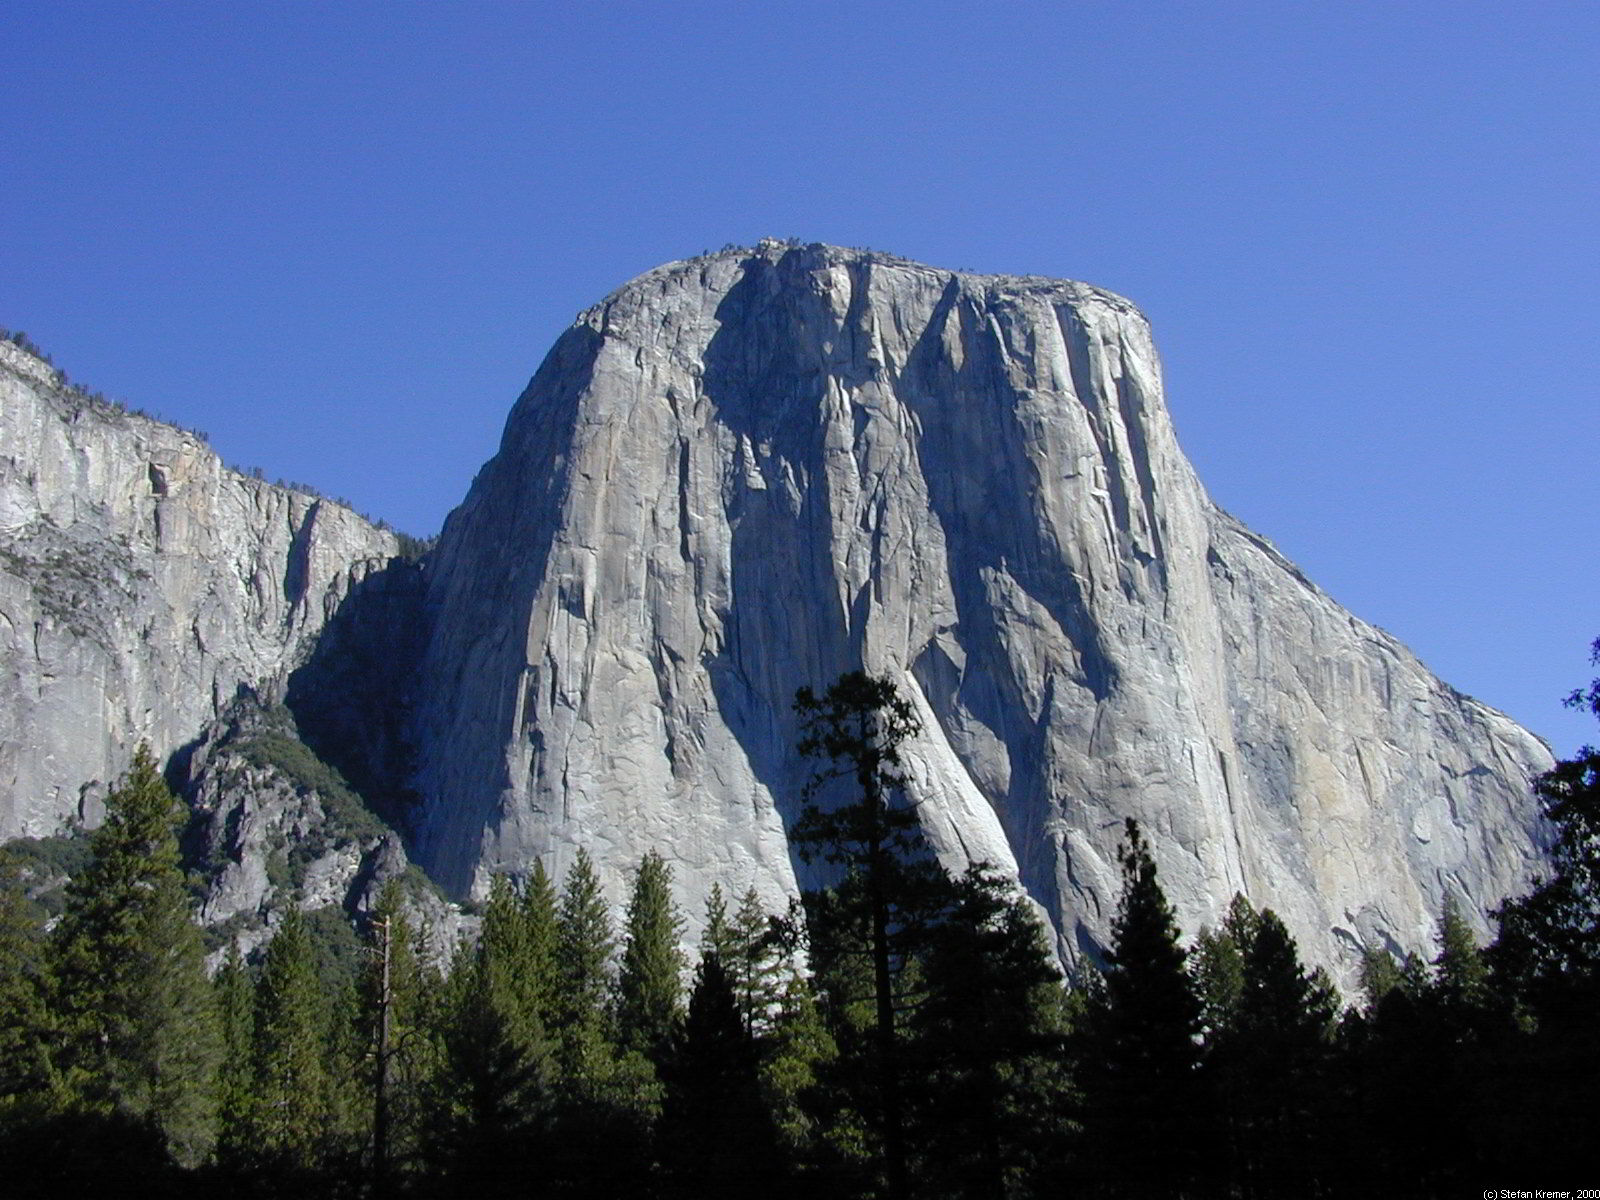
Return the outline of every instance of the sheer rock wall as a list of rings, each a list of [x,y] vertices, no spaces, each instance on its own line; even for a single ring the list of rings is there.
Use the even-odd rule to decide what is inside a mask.
[[[1311,960],[1339,964],[1359,940],[1423,947],[1447,892],[1475,911],[1521,889],[1543,853],[1528,778],[1551,762],[1545,745],[1504,716],[1440,683],[1396,640],[1345,612],[1264,541],[1214,506],[1175,442],[1147,322],[1127,300],[1079,283],[953,273],[867,252],[766,243],[650,271],[581,316],[553,349],[510,415],[501,446],[449,520],[424,573],[392,563],[397,540],[340,505],[238,475],[192,434],[89,400],[32,355],[0,341],[0,840],[98,820],[98,801],[142,739],[163,757],[199,745],[190,779],[198,832],[217,868],[207,919],[238,923],[277,904],[263,850],[327,825],[327,801],[227,752],[222,732],[241,689],[292,709],[308,744],[409,835],[419,861],[456,896],[483,891],[492,872],[564,871],[580,846],[591,851],[615,902],[647,849],[665,853],[692,923],[713,881],[734,896],[753,885],[776,910],[806,877],[786,842],[808,767],[796,759],[792,695],[858,666],[894,677],[923,720],[906,762],[927,835],[949,866],[985,859],[1015,876],[1056,925],[1058,951],[1069,961],[1105,943],[1120,884],[1115,852],[1126,815],[1145,825],[1186,931],[1217,920],[1234,891],[1281,912]],[[349,898],[405,868],[397,840],[359,833],[324,834],[332,864],[318,891]]]
[[[396,554],[396,538],[343,506],[232,472],[196,435],[93,399],[66,385],[55,369],[7,341],[0,341],[0,838],[49,835],[72,819],[97,824],[101,798],[145,740],[162,759],[188,746],[244,687],[280,691],[350,590]]]
[[[1541,856],[1528,778],[1551,761],[1545,745],[1501,714],[1441,684],[1395,639],[1345,612],[1270,546],[1212,504],[1174,439],[1147,322],[1127,300],[1079,283],[950,273],[878,254],[768,243],[650,271],[583,315],[557,343],[511,414],[501,447],[447,523],[429,570],[433,631],[420,686],[419,858],[450,890],[481,892],[491,872],[525,873],[538,856],[559,874],[582,845],[603,865],[614,899],[646,849],[667,854],[691,914],[714,879],[733,894],[753,884],[777,907],[802,873],[784,839],[806,770],[794,757],[793,693],[858,665],[892,676],[917,705],[925,728],[907,757],[926,830],[948,864],[983,858],[1014,874],[1052,917],[1067,960],[1104,943],[1120,886],[1115,851],[1125,815],[1147,828],[1185,928],[1216,921],[1235,890],[1281,912],[1313,960],[1344,961],[1358,939],[1423,946],[1447,890],[1475,909],[1521,887]]]

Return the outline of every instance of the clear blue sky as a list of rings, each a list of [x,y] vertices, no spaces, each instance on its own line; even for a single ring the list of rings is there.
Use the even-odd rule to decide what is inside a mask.
[[[1510,712],[1566,752],[1597,736],[1593,720],[1562,711],[1558,697],[1589,677],[1586,644],[1600,633],[1596,519],[1600,5],[1585,3],[809,3],[57,3],[0,9],[0,92],[7,128],[0,156],[0,324],[30,333],[78,381],[208,433],[229,462],[312,484],[418,535],[434,532],[495,446],[509,405],[572,315],[656,263],[768,235],[871,246],[944,266],[1081,278],[1130,296],[1153,318],[1179,435],[1216,499],[1269,538],[1350,609],[1400,636],[1449,682]]]

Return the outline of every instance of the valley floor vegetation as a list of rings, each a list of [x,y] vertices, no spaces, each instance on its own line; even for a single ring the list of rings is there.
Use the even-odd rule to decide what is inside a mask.
[[[782,913],[712,890],[698,947],[685,948],[668,864],[653,853],[638,865],[621,928],[615,927],[592,862],[580,852],[559,884],[537,865],[525,879],[496,879],[475,940],[435,967],[394,888],[362,920],[363,953],[341,953],[327,917],[289,909],[256,963],[233,954],[209,976],[177,845],[179,806],[144,750],[116,791],[56,914],[37,912],[15,872],[0,892],[0,1171],[9,1196],[496,1197],[1163,1197],[1470,1196],[1503,1186],[1577,1186],[1596,1177],[1594,1092],[1600,1069],[1600,754],[1587,748],[1537,784],[1556,837],[1551,877],[1497,909],[1495,943],[1479,949],[1460,910],[1447,902],[1431,956],[1367,951],[1361,1001],[1345,1010],[1324,972],[1307,968],[1279,917],[1236,897],[1223,922],[1183,945],[1144,833],[1130,820],[1122,842],[1123,891],[1102,964],[1064,982],[1031,906],[984,868],[951,879],[926,855],[900,785],[898,745],[915,730],[915,712],[884,682],[858,673],[796,701],[817,773],[792,834],[798,852],[827,864],[837,882]],[[1573,701],[1600,712],[1600,682]]]

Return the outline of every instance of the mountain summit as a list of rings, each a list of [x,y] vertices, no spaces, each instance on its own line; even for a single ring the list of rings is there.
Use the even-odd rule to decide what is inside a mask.
[[[557,875],[583,846],[619,881],[652,848],[669,857],[691,911],[715,879],[733,894],[753,885],[774,905],[798,882],[785,834],[804,781],[791,698],[857,667],[891,678],[915,705],[924,731],[906,752],[912,793],[931,841],[948,866],[983,859],[1014,875],[1053,919],[1065,959],[1103,944],[1120,886],[1115,847],[1127,815],[1146,828],[1185,927],[1217,921],[1235,891],[1279,911],[1312,957],[1332,962],[1361,942],[1424,945],[1447,892],[1477,906],[1519,889],[1540,859],[1528,778],[1551,762],[1544,744],[1504,716],[1440,683],[1397,641],[1344,611],[1265,541],[1213,505],[1175,441],[1147,322],[1128,300],[1078,282],[954,273],[871,252],[767,242],[651,270],[582,315],[556,344],[511,413],[500,448],[446,524],[427,573],[430,638],[419,676],[416,856],[451,891],[480,893],[493,872],[525,873],[538,857]]]
[[[793,694],[860,667],[891,679],[916,708],[923,732],[904,749],[912,796],[931,844],[950,868],[984,860],[1015,877],[1051,918],[1066,961],[1104,945],[1120,885],[1115,848],[1128,815],[1145,827],[1185,928],[1216,922],[1235,891],[1278,911],[1312,959],[1349,963],[1357,943],[1423,947],[1447,894],[1470,913],[1520,890],[1542,859],[1529,777],[1551,764],[1546,746],[1504,716],[1442,684],[1394,639],[1345,612],[1270,546],[1212,504],[1175,442],[1147,322],[1127,300],[1080,283],[954,273],[871,252],[767,242],[649,271],[579,317],[550,353],[510,415],[501,444],[419,568],[396,538],[336,503],[228,470],[199,437],[101,402],[10,340],[0,346],[0,839],[97,824],[104,790],[146,740],[186,789],[207,881],[203,919],[262,936],[275,903],[367,905],[382,882],[407,871],[402,841],[367,810],[405,827],[410,851],[454,895],[481,894],[494,873],[564,872],[579,848],[590,850],[614,901],[647,850],[666,856],[691,919],[714,881],[735,896],[753,886],[774,910],[806,879],[787,839],[808,771],[797,755]]]

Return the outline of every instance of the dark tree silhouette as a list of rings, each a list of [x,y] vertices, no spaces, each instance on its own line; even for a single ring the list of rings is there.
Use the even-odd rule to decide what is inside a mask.
[[[731,983],[715,953],[701,958],[683,1029],[666,1072],[667,1092],[659,1140],[668,1196],[717,1200],[771,1195],[784,1174],[775,1132],[761,1089],[756,1048],[745,1028]]]
[[[893,682],[857,671],[842,676],[819,698],[808,688],[799,689],[794,703],[804,728],[799,753],[821,761],[808,789],[802,816],[791,833],[791,841],[808,860],[819,857],[846,870],[847,878],[835,896],[845,909],[832,927],[842,932],[858,927],[865,935],[873,1012],[875,1111],[888,1194],[894,1200],[905,1200],[910,1194],[909,1160],[896,1011],[897,977],[910,957],[910,943],[926,925],[929,911],[938,907],[945,878],[923,849],[915,810],[891,803],[906,783],[900,772],[900,747],[919,727],[913,706],[899,695]],[[836,780],[849,784],[848,800],[825,808],[820,801]]]
[[[1173,911],[1158,882],[1156,864],[1135,820],[1129,818],[1121,851],[1123,890],[1102,985],[1091,991],[1079,1044],[1087,1166],[1100,1191],[1108,1195],[1139,1197],[1178,1195],[1188,1187],[1196,1174],[1201,1111],[1197,1081],[1199,1004],[1192,989]]]
[[[952,912],[931,933],[925,976],[926,998],[911,1016],[910,1069],[915,1082],[911,1112],[919,1153],[918,1194],[998,1200],[1052,1190],[1066,1156],[1065,998],[1062,978],[1051,959],[1042,928],[1023,900],[996,874],[975,866],[958,882]]]

